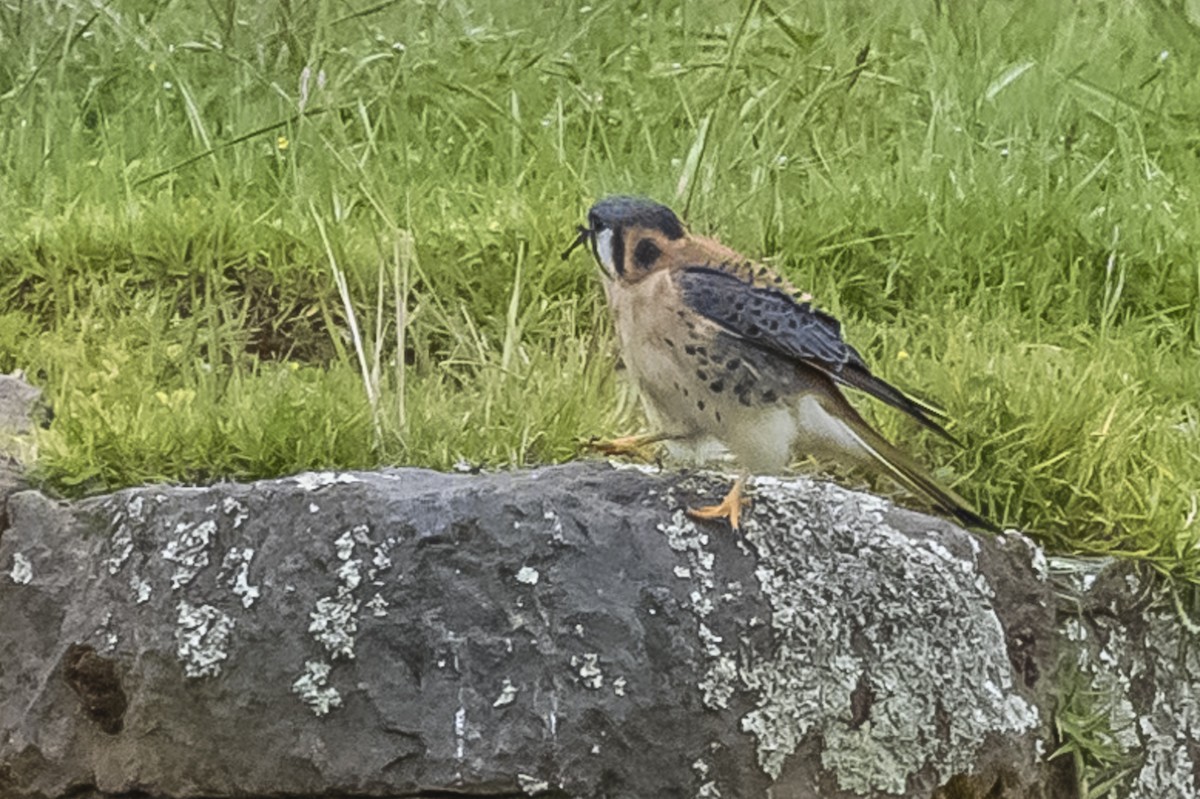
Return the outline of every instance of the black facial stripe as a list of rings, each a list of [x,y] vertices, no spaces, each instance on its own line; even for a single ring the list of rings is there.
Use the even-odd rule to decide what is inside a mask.
[[[619,229],[614,229],[614,234],[612,240],[612,256],[615,269],[620,276],[624,276],[625,272],[624,255],[624,243],[623,232]]]
[[[659,257],[662,253],[661,249],[652,241],[648,239],[641,239],[635,248],[634,255],[634,260],[637,265],[643,269],[649,269]]]

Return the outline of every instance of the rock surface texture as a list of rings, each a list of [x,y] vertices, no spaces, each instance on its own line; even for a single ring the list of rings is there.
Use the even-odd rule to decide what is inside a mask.
[[[1035,548],[1017,534],[985,539],[869,496],[806,480],[760,481],[753,515],[740,538],[718,524],[695,526],[679,508],[720,484],[579,463],[536,471],[473,476],[418,471],[310,474],[247,485],[135,489],[67,505],[28,490],[8,498],[10,525],[1,538],[0,796],[288,796],[535,795],[585,797],[1063,796],[1043,756],[1051,750],[1054,597]]]
[[[19,371],[13,374],[0,374],[0,434],[21,434],[28,433],[34,425],[35,419],[46,416],[46,410],[40,405],[41,391],[27,382]]]
[[[1062,716],[1069,723],[1084,727],[1093,750],[1105,754],[1105,775],[1116,782],[1109,796],[1131,799],[1200,797],[1200,629],[1194,620],[1200,617],[1200,592],[1194,587],[1170,586],[1119,561],[1055,560],[1050,566],[1066,600],[1060,620],[1061,657],[1057,681]]]
[[[32,429],[35,418],[46,418],[47,412],[40,404],[41,394],[40,390],[26,382],[21,373],[0,374],[0,499],[28,486],[23,477],[23,466],[29,447],[25,442],[25,435]],[[6,526],[3,505],[0,501],[0,531]]]

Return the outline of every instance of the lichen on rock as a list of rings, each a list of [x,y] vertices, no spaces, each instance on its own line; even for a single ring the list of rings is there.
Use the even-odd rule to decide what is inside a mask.
[[[962,530],[950,534],[955,551],[945,542],[947,532],[902,533],[885,520],[886,501],[801,477],[790,480],[756,479],[754,512],[744,521],[744,539],[754,551],[759,589],[770,603],[772,639],[768,646],[727,646],[705,621],[711,607],[713,562],[706,535],[681,513],[660,528],[686,561],[675,573],[691,576],[696,587],[691,607],[696,617],[699,646],[708,654],[708,667],[700,685],[706,703],[715,708],[728,708],[735,693],[749,693],[756,705],[740,720],[741,728],[755,737],[760,767],[774,780],[781,776],[789,759],[806,740],[820,740],[821,766],[834,775],[840,789],[858,794],[903,793],[910,776],[932,767],[943,779],[972,769],[977,754],[991,735],[1020,735],[1041,728],[1045,721],[1031,700],[1023,696],[1008,656],[1005,632],[993,608],[995,593],[980,573],[978,544]]]

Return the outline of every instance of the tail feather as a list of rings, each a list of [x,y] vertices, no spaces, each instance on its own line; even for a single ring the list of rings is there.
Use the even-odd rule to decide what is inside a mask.
[[[850,434],[860,443],[867,460],[909,491],[928,500],[940,510],[952,516],[964,526],[978,528],[998,533],[1000,528],[977,512],[965,499],[952,490],[941,485],[922,467],[876,432],[836,390],[828,397],[835,400],[837,408],[827,408],[831,415],[842,423]]]
[[[849,366],[836,373],[830,374],[835,380],[862,391],[891,406],[906,413],[928,429],[932,430],[943,438],[961,447],[962,443],[944,428],[938,420],[947,417],[944,412],[920,400],[910,396],[886,381],[872,374],[864,368]]]

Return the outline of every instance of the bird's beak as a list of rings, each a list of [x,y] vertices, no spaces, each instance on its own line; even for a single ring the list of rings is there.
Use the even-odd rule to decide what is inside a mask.
[[[567,260],[572,253],[579,247],[591,240],[594,235],[594,231],[590,228],[581,225],[577,227],[578,233],[576,238],[566,250],[561,255],[562,260]]]

